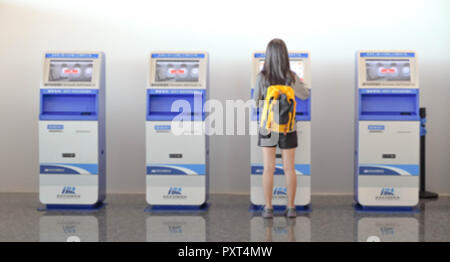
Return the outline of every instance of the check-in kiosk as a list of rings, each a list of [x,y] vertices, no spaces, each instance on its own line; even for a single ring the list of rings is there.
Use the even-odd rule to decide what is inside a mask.
[[[297,187],[295,203],[297,208],[305,208],[310,205],[311,193],[311,101],[311,96],[305,101],[296,98],[296,121],[298,136],[298,145],[295,155],[295,170],[297,177]],[[254,208],[259,208],[264,205],[264,199],[262,183],[263,163],[262,149],[257,144],[259,117],[258,109],[252,108],[250,127],[252,132],[251,141],[251,202]],[[284,208],[287,203],[287,188],[285,184],[285,180],[280,149],[277,146],[276,159],[276,167],[274,175],[273,204],[274,208]],[[289,52],[290,69],[295,72],[304,83],[307,88],[311,88],[310,56],[308,52]],[[257,74],[262,70],[266,53],[260,52],[254,52],[252,60],[252,69],[251,96],[253,97]]]
[[[147,102],[146,119],[146,199],[151,209],[196,209],[205,207],[208,199],[209,181],[209,140],[205,130],[205,123],[206,113],[203,105],[208,98],[208,54],[204,52],[153,52],[150,58],[150,71],[149,84],[146,91]]]
[[[419,82],[416,53],[412,51],[359,51],[356,56],[356,90],[355,171],[355,199],[359,207],[368,208],[412,208],[418,203],[419,197],[420,120],[419,111]]]
[[[105,55],[100,52],[90,52],[74,53],[50,52],[44,54],[43,73],[43,78],[40,85],[39,138],[39,161],[40,165],[39,188],[40,201],[49,209],[54,208],[87,208],[99,206],[105,198],[106,192],[106,153],[105,120]]]

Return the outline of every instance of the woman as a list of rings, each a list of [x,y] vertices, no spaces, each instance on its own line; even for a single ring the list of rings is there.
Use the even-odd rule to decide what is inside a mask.
[[[272,196],[273,184],[273,177],[275,169],[276,151],[277,144],[282,152],[283,167],[286,180],[288,201],[286,211],[286,217],[296,217],[296,211],[294,203],[297,185],[294,162],[295,158],[295,152],[297,145],[297,133],[295,127],[292,131],[285,133],[276,133],[272,131],[264,135],[261,128],[258,137],[258,146],[262,147],[264,168],[263,175],[263,186],[265,205],[262,215],[265,218],[273,218]],[[280,39],[274,39],[269,42],[266,51],[264,65],[262,71],[257,75],[254,99],[261,112],[266,92],[269,86],[274,85],[287,85],[293,88],[297,97],[303,100],[307,99],[310,93],[304,84],[294,72],[290,70],[289,56],[287,48],[284,42]]]

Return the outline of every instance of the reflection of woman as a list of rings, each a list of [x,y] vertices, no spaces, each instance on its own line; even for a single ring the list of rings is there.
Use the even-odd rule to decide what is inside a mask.
[[[80,64],[75,64],[72,70],[72,72],[70,76],[71,76],[71,81],[75,81],[80,78],[80,76],[82,72],[81,73],[81,68]]]
[[[84,80],[87,81],[91,81],[92,79],[92,65],[89,65],[85,68],[84,73]]]
[[[377,80],[378,76],[378,71],[377,71],[379,67],[378,63],[377,65],[376,65],[372,63],[366,63],[367,77],[367,81],[370,81]]]
[[[197,81],[199,72],[199,69],[197,65],[195,66],[191,69],[190,75],[191,77],[194,81]]]
[[[64,64],[61,65],[60,78],[59,76],[58,80],[61,81],[68,79],[68,77],[66,73],[68,69],[69,71],[68,65],[64,63]]]
[[[263,176],[263,187],[265,202],[265,206],[262,214],[264,218],[273,218],[272,195],[274,170],[275,172],[276,148],[277,144],[281,150],[283,163],[283,168],[286,180],[288,201],[286,211],[286,216],[291,217],[296,217],[294,200],[295,199],[297,183],[294,165],[296,146],[297,148],[297,133],[295,129],[285,134],[273,132],[269,134],[270,139],[260,133],[258,137],[258,145],[262,147],[264,167]],[[294,90],[296,96],[303,100],[309,97],[309,89],[305,88],[304,84],[294,72],[290,68],[289,57],[287,48],[284,42],[280,39],[273,39],[267,46],[264,65],[262,70],[257,76],[254,99],[259,107],[269,86],[274,85],[290,85]]]
[[[410,80],[410,65],[411,64],[407,63],[403,65],[402,70],[402,75],[405,80]]]
[[[55,81],[59,80],[60,76],[60,72],[56,66],[52,63],[50,65],[49,77],[49,81]]]
[[[172,64],[168,64],[166,68],[166,75],[164,75],[162,70],[161,70],[160,75],[160,79],[161,81],[174,80],[175,78],[175,74],[174,76],[173,72],[175,69],[174,65]]]
[[[292,242],[296,242],[296,237],[295,230],[296,220],[294,219],[287,219],[286,221],[287,225],[276,225],[282,229],[287,231],[287,240],[282,240],[285,241]],[[273,233],[274,227],[273,220],[269,220],[267,219],[265,220],[264,221],[264,233],[265,231],[264,237],[264,241],[267,242],[272,242],[273,240]]]
[[[179,70],[177,74],[177,76],[181,78],[185,78],[188,74],[188,72],[187,65],[185,64],[181,64]]]

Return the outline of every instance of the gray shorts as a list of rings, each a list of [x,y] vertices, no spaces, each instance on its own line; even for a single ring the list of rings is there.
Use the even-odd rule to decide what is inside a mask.
[[[280,149],[288,149],[295,148],[298,146],[298,142],[297,131],[293,131],[295,132],[291,132],[284,134],[285,133],[280,133],[272,132],[267,135],[262,134],[262,132],[259,132],[258,137],[258,146],[263,147],[275,147],[278,145]]]

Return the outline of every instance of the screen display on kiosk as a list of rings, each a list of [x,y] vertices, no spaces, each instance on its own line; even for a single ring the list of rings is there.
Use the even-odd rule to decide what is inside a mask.
[[[366,80],[369,81],[411,81],[410,63],[408,59],[366,59]]]
[[[51,82],[92,82],[93,66],[93,60],[51,60],[50,65],[48,81]]]
[[[199,60],[187,60],[183,61],[177,60],[172,61],[168,60],[156,60],[156,66],[155,81],[160,82],[199,82]]]
[[[290,63],[290,67],[291,71],[295,72],[296,75],[302,80],[304,80],[304,61],[292,61],[291,59]],[[260,63],[260,72],[263,68],[264,64],[264,60],[261,60]]]

